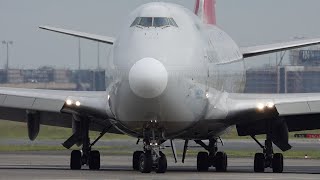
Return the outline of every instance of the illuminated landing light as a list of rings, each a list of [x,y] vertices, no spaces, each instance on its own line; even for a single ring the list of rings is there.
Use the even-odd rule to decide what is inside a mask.
[[[268,104],[267,102],[267,107],[270,109],[274,108],[275,104],[273,102],[269,102]]]
[[[76,101],[75,105],[78,107],[82,105],[81,104],[80,101]]]
[[[257,105],[257,109],[260,111],[263,111],[265,107],[266,106],[262,103],[258,103]]]
[[[209,98],[210,97],[209,93],[206,93],[206,98]]]
[[[66,103],[69,107],[70,106],[73,104],[73,101],[69,99],[67,101],[66,99]]]
[[[110,95],[108,95],[107,99],[109,100],[110,99]]]

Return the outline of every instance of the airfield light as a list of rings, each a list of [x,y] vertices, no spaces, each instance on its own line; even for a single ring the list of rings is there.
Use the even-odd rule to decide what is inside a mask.
[[[80,101],[76,101],[75,105],[78,107],[81,105]]]
[[[69,107],[70,106],[73,104],[73,101],[69,99],[67,101],[66,99],[66,103]]]

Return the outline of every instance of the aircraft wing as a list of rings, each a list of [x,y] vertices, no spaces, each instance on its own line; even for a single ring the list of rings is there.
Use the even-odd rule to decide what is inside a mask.
[[[247,58],[255,56],[277,52],[282,51],[298,48],[300,48],[308,46],[320,44],[320,38],[316,38],[314,39],[304,39],[287,42],[277,43],[273,44],[263,45],[248,47],[244,47],[240,48],[240,50],[242,53],[244,58]]]
[[[46,26],[41,26],[38,28],[45,30],[46,30],[63,34],[77,37],[91,40],[96,41],[103,43],[105,43],[113,45],[115,41],[115,38],[111,37],[104,36],[92,34],[81,32],[69,30],[58,28]]]
[[[224,117],[229,125],[236,125],[239,136],[249,136],[262,134],[266,134],[266,130],[269,122],[272,122],[272,129],[274,136],[273,142],[283,151],[289,150],[291,147],[288,141],[288,132],[319,129],[320,127],[320,93],[310,94],[234,94],[225,93],[219,96],[223,98],[218,100],[213,97],[210,100],[209,114],[208,112],[206,119],[214,119],[217,113],[217,107],[222,107],[216,103],[226,104],[221,112],[226,112]]]
[[[101,126],[93,126],[91,130],[101,131],[104,127],[102,126],[109,126],[110,122],[109,120],[113,118],[107,102],[108,96],[107,92],[89,92],[67,91],[43,90],[30,89],[10,88],[0,87],[0,119],[21,122],[26,122],[27,113],[35,113],[39,114],[41,124],[54,126],[72,128],[72,115],[83,113],[90,115],[94,123],[100,123]]]

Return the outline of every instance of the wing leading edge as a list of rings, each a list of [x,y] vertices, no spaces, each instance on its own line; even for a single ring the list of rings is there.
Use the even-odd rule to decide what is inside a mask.
[[[110,108],[107,102],[108,96],[108,92],[89,92],[67,91],[46,90],[11,88],[6,88],[2,87],[0,90],[0,119],[5,120],[21,122],[26,122],[26,117],[28,113],[35,113],[39,115],[41,124],[54,126],[72,128],[72,117],[75,115],[87,114],[91,117],[94,123],[103,124],[100,126],[92,127],[92,130],[96,130],[101,131],[104,126],[110,125],[110,119],[114,118],[110,110]],[[118,133],[120,132],[116,131],[114,132]]]
[[[282,51],[298,48],[300,48],[308,46],[320,44],[320,38],[317,38],[313,39],[306,39],[298,40],[287,42],[279,43],[264,45],[254,46],[248,47],[244,47],[240,48],[240,50],[242,53],[244,58],[247,58],[255,56],[277,52]]]
[[[58,28],[46,26],[41,26],[38,28],[45,30],[46,30],[63,34],[77,37],[82,38],[99,42],[104,43],[110,44],[113,45],[115,41],[115,38],[111,37],[98,35],[81,32],[69,30]]]

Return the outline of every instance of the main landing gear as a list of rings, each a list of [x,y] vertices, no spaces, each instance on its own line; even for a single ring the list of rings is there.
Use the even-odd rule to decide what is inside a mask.
[[[274,153],[273,148],[272,135],[272,131],[270,123],[269,122],[267,133],[267,137],[265,141],[265,146],[262,145],[255,137],[256,136],[251,136],[263,150],[263,153],[256,153],[254,159],[254,172],[264,172],[265,170],[265,168],[272,168],[273,172],[276,173],[282,173],[283,171],[283,154],[279,153]]]
[[[89,166],[89,169],[94,170],[99,170],[100,168],[100,152],[95,150],[92,150],[92,146],[106,133],[109,128],[106,128],[95,141],[91,144],[90,145],[89,130],[90,120],[87,118],[81,118],[80,125],[80,135],[82,142],[82,150],[73,150],[71,153],[70,164],[70,168],[73,170],[80,170],[83,165],[85,165]]]
[[[205,172],[209,170],[209,167],[215,167],[217,172],[226,172],[227,170],[228,163],[227,160],[227,154],[224,152],[218,152],[217,141],[217,139],[209,139],[209,144],[207,145],[200,140],[195,140],[195,142],[201,146],[209,152],[199,152],[197,156],[197,170],[200,172]]]

